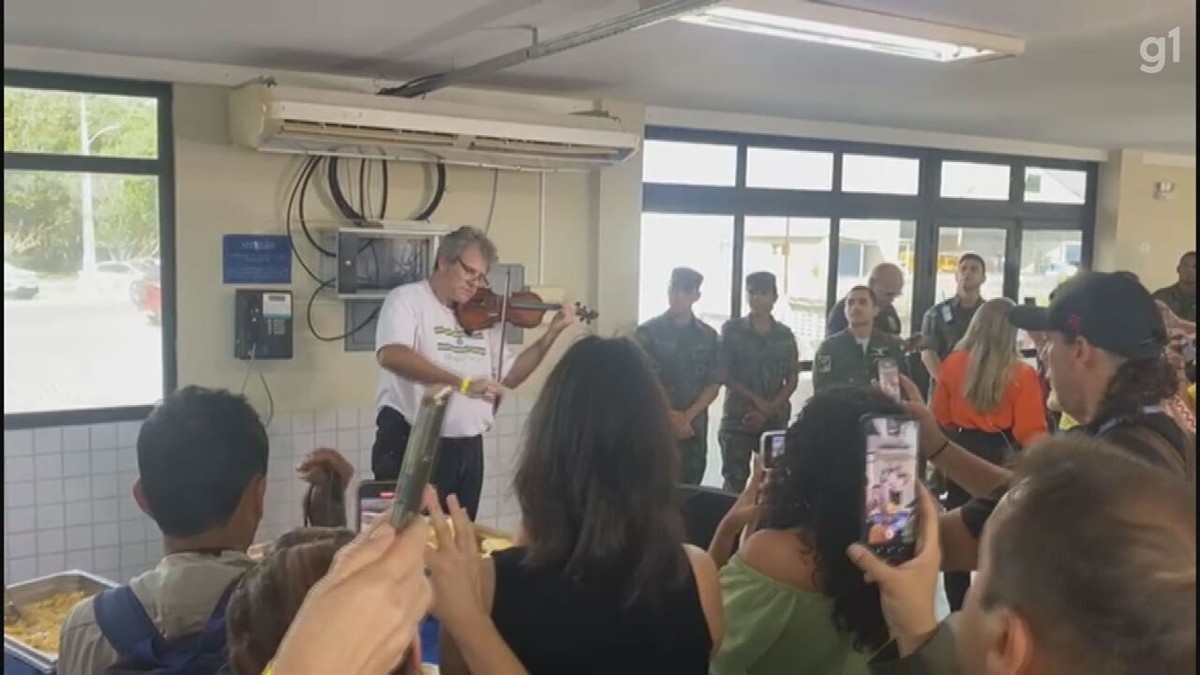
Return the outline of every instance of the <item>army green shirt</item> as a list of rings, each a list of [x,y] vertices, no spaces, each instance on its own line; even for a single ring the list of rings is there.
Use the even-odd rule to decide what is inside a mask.
[[[813,371],[814,392],[820,392],[836,385],[869,386],[878,378],[878,362],[883,359],[892,359],[901,371],[905,371],[905,353],[903,340],[874,329],[865,347],[847,330],[825,340],[818,349],[814,358]]]
[[[981,297],[975,306],[968,308],[962,307],[957,297],[955,297],[932,306],[924,315],[922,325],[921,350],[931,350],[937,353],[938,357],[943,359],[953,351],[964,336],[978,308],[985,302]]]
[[[1196,298],[1195,291],[1188,292],[1177,284],[1161,289],[1153,293],[1153,298],[1164,303],[1181,319],[1192,322],[1196,322]]]
[[[687,410],[696,400],[704,389],[721,381],[718,363],[719,339],[715,330],[695,317],[681,325],[665,314],[650,320],[638,327],[635,333],[635,339],[647,353],[673,410],[681,412]],[[707,410],[693,419],[693,430],[698,437],[707,437]]]
[[[720,369],[726,385],[733,381],[764,399],[773,399],[788,378],[798,371],[799,362],[798,349],[793,332],[785,325],[773,319],[768,332],[761,334],[754,329],[750,316],[728,320],[721,330],[720,357]],[[744,428],[742,418],[754,409],[750,401],[734,393],[730,387],[726,392],[721,429],[727,431],[759,431]],[[771,419],[767,420],[763,430],[776,430],[786,428],[790,415],[790,405],[786,405]]]

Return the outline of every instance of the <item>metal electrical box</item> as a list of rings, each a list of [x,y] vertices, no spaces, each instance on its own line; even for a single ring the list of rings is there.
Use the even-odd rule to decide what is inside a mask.
[[[425,278],[432,271],[440,241],[447,231],[445,227],[416,222],[403,222],[380,227],[344,227],[321,230],[322,246],[336,254],[332,257],[326,256],[322,259],[321,277],[335,280],[332,289],[340,299],[361,299],[382,298],[394,287]]]

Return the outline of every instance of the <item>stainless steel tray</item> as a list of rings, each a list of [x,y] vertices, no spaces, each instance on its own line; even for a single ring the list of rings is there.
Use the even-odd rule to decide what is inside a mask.
[[[72,570],[47,576],[12,585],[7,588],[10,597],[19,606],[44,600],[59,594],[82,591],[94,594],[118,584],[81,570]],[[57,663],[57,654],[50,654],[36,649],[10,636],[6,633],[4,637],[4,645],[6,668],[6,675],[8,670],[7,665],[11,658],[31,667],[32,672],[45,673],[52,673]]]

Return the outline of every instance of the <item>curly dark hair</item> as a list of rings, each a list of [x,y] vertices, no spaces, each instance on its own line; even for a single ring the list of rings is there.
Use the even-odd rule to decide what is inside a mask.
[[[1157,359],[1145,359],[1127,360],[1120,364],[1109,382],[1102,407],[1108,417],[1136,417],[1142,415],[1144,407],[1156,405],[1178,393],[1178,375],[1166,357]]]
[[[772,470],[765,494],[764,527],[797,531],[804,545],[815,552],[816,568],[813,584],[833,601],[832,619],[839,630],[852,634],[858,650],[876,649],[887,641],[888,631],[881,612],[878,586],[864,582],[863,573],[847,558],[846,547],[862,538],[862,512],[865,502],[866,440],[860,426],[863,415],[902,415],[900,406],[881,392],[859,387],[838,387],[819,393],[808,401],[787,433],[785,453]]]

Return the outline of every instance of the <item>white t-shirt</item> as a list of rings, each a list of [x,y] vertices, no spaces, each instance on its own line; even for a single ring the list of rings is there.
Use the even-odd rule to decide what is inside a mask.
[[[376,352],[389,345],[402,345],[410,348],[435,365],[463,377],[492,379],[496,377],[495,368],[502,333],[499,326],[469,336],[461,327],[453,310],[437,299],[427,280],[399,286],[388,293],[379,314],[376,331]],[[493,402],[460,395],[456,393],[447,407],[442,434],[444,438],[460,438],[480,435],[489,429],[494,419]],[[381,368],[376,408],[390,407],[401,413],[410,424],[415,422],[426,386]],[[505,348],[505,374],[513,360]]]

